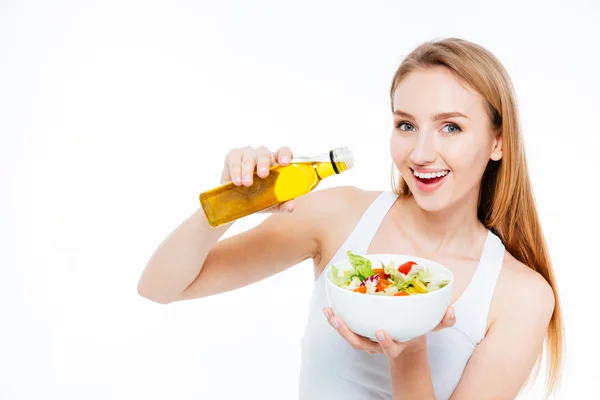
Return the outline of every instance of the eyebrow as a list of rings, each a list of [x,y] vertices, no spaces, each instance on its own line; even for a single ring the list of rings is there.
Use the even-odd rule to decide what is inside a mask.
[[[459,112],[443,112],[441,113],[437,113],[433,115],[432,115],[431,119],[434,121],[451,118],[456,117],[461,117],[467,119],[469,118],[465,115]],[[409,113],[405,112],[401,110],[396,110],[393,115],[397,115],[401,117],[407,118],[413,120],[417,120],[414,116]]]

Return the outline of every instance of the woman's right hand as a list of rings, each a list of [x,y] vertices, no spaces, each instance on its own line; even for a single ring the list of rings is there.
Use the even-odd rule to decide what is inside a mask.
[[[245,185],[247,188],[253,184],[254,175],[255,171],[260,178],[266,178],[269,174],[269,170],[272,165],[277,164],[284,166],[289,164],[292,157],[292,151],[287,147],[281,147],[274,153],[266,147],[262,146],[256,149],[249,146],[244,148],[237,148],[232,150],[227,154],[221,178],[221,183],[233,182],[237,186]],[[263,211],[264,212],[292,212],[295,207],[295,202],[293,199]]]

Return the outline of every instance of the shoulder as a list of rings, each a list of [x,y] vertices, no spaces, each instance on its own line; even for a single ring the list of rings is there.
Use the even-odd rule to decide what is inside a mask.
[[[314,198],[320,197],[321,199],[330,198],[339,198],[337,199],[345,198],[351,200],[353,199],[356,200],[362,197],[374,197],[383,192],[379,191],[371,191],[365,190],[355,186],[336,186],[311,192],[306,198],[310,196]]]
[[[312,216],[313,223],[327,234],[331,234],[331,228],[335,227],[336,232],[348,224],[355,225],[368,206],[374,201],[381,191],[368,191],[352,186],[340,186],[316,191],[308,195],[298,203],[298,209],[305,208]]]
[[[334,226],[336,231],[342,226],[356,218],[381,192],[368,191],[352,186],[338,186],[314,191],[295,199],[296,205],[294,212],[288,215],[281,216],[281,220],[289,227],[293,225],[296,227],[302,226],[313,234],[330,234]]]
[[[371,202],[378,196],[381,192],[363,190],[357,187],[351,186],[338,186],[314,191],[295,200],[296,202],[296,208],[293,214],[300,214],[312,224],[317,224],[339,222],[340,219],[350,217],[357,212],[361,212]]]
[[[355,227],[368,207],[382,192],[365,190],[352,186],[340,186],[319,190],[311,193],[298,200],[295,213],[299,211],[304,218],[305,224],[310,224],[311,233],[316,239],[319,245],[319,251],[317,263],[323,258],[333,257],[334,250],[341,245],[348,235]]]
[[[537,324],[547,324],[551,317],[555,306],[555,296],[552,288],[542,275],[530,267],[519,261],[506,250],[504,262],[498,281],[497,297],[499,297],[498,302],[501,306],[497,317],[504,320],[519,319],[524,319]]]
[[[340,215],[360,210],[372,202],[382,191],[367,191],[354,186],[339,186],[315,191],[306,196],[302,201],[302,206],[316,211],[324,217],[329,216],[334,218]]]
[[[346,220],[351,219],[354,214],[359,213],[382,192],[366,191],[353,186],[338,186],[314,191],[293,200],[296,204],[293,213],[280,213],[272,214],[269,219],[271,224],[285,225],[286,228],[298,228],[307,229],[313,232],[323,226],[327,227],[336,226]]]

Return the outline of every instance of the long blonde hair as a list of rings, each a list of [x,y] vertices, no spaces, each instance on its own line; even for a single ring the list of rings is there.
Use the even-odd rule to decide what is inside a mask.
[[[483,47],[462,39],[450,38],[424,43],[411,52],[403,61],[394,76],[390,93],[393,108],[394,93],[400,81],[415,69],[442,66],[447,68],[484,98],[493,130],[501,129],[503,148],[501,161],[490,161],[483,175],[478,204],[478,217],[482,223],[500,237],[508,251],[519,261],[541,274],[554,290],[555,308],[548,327],[545,343],[547,354],[547,374],[546,389],[549,397],[555,389],[559,379],[563,355],[564,337],[560,303],[548,249],[542,231],[531,186],[519,124],[516,100],[511,80],[500,61],[490,52]],[[392,165],[392,183],[395,193],[409,197],[410,192],[406,183],[401,176],[397,182],[394,177]],[[536,377],[541,361],[541,353],[535,365]]]

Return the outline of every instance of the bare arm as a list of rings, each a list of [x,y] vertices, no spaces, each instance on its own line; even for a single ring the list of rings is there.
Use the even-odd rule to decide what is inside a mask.
[[[513,280],[512,290],[503,301],[503,309],[497,320],[493,322],[486,336],[474,352],[452,397],[453,400],[473,399],[513,399],[517,396],[531,371],[541,350],[548,325],[554,309],[554,296],[551,288],[540,275],[529,273],[519,279]]]
[[[305,260],[316,257],[319,250],[317,219],[314,217],[320,213],[317,207],[320,198],[327,195],[326,191],[312,193],[295,200],[296,208],[293,213],[287,214],[280,213],[269,216],[263,223],[252,229],[218,242],[209,252],[202,268],[191,284],[180,293],[175,300],[185,300],[208,296],[236,289],[269,277]]]
[[[167,304],[175,300],[193,281],[198,275],[211,249],[229,228],[230,224],[214,229],[208,223],[202,209],[198,210],[177,227],[160,245],[150,259],[138,283],[138,293],[142,296],[159,303]]]
[[[393,400],[413,399],[428,400],[435,400],[435,395],[429,366],[427,345],[425,335],[413,341],[416,344],[407,346],[400,355],[390,361],[390,372],[392,384],[392,395]]]
[[[498,317],[492,324],[485,338],[477,347],[470,359],[451,400],[490,399],[514,399],[526,381],[542,348],[548,325],[554,309],[554,295],[548,283],[538,274],[519,263],[521,272],[517,274],[511,273],[506,280],[510,281],[509,287],[499,293],[501,307]],[[353,348],[374,353],[385,353],[389,361],[393,396],[394,400],[407,398],[434,399],[434,391],[428,361],[425,335],[404,343],[396,343],[386,334],[376,343],[352,333],[342,321],[334,315],[331,309],[327,307],[326,312],[328,321]],[[450,306],[436,331],[454,325],[453,310]]]
[[[322,227],[332,223],[342,210],[351,190],[345,187],[316,191],[282,205],[262,223],[255,228],[220,241],[230,225],[217,228],[210,227],[202,210],[198,210],[171,233],[157,249],[148,263],[139,281],[138,291],[141,296],[162,304],[208,296],[240,288],[280,272],[304,260],[317,257],[320,251],[320,238],[323,231]],[[291,159],[291,151],[286,152],[284,147],[271,157],[270,152],[264,150],[245,149],[232,159],[238,159],[238,165],[229,162],[222,180],[235,180],[235,176],[245,176],[256,167],[266,166],[282,155]],[[246,167],[245,162],[249,157],[252,161]],[[279,158],[280,165],[286,163]]]
[[[321,239],[327,226],[343,208],[339,205],[352,189],[342,187],[316,191],[295,200],[295,210],[290,213],[274,213],[256,227],[223,240],[218,240],[229,227],[210,228],[202,210],[198,211],[175,230],[160,246],[150,260],[139,282],[138,290],[142,296],[163,304],[208,296],[240,288],[278,273],[306,259],[319,257]]]
[[[547,328],[554,306],[554,297],[550,287],[540,276],[527,269],[527,273],[511,278],[520,284],[511,284],[509,298],[502,301],[503,309],[501,315],[492,324],[485,338],[474,352],[453,395],[451,400],[483,399],[514,399],[527,379],[542,347]],[[390,368],[394,399],[435,399],[428,362],[426,340],[422,337],[411,342],[399,355],[390,361]],[[399,347],[390,340],[380,343],[385,352],[392,353]],[[522,271],[528,267],[522,266]]]

